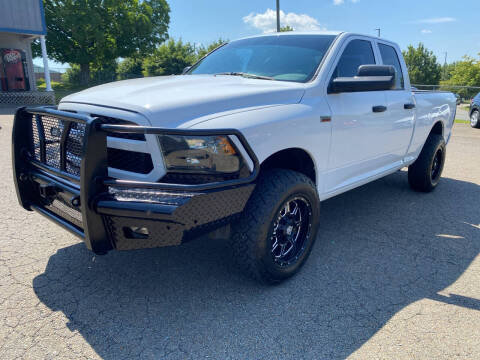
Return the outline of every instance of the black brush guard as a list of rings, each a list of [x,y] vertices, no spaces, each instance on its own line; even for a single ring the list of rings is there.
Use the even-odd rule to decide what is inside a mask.
[[[242,211],[254,188],[259,169],[258,159],[242,134],[234,129],[193,130],[106,124],[98,118],[58,110],[54,107],[18,108],[15,117],[12,138],[12,154],[14,181],[19,202],[26,210],[34,210],[83,239],[88,248],[99,255],[113,249],[123,250],[175,245],[226,224]],[[223,135],[237,138],[253,163],[253,169],[248,177],[226,181],[193,185],[181,184],[142,182],[108,178],[107,136],[114,133],[205,136]],[[59,144],[59,168],[50,166],[45,161],[45,134],[39,129],[40,149],[32,149],[32,123],[39,124],[38,118],[46,116],[60,120],[63,124]],[[80,176],[67,172],[66,167],[68,133],[74,123],[81,124],[84,134],[81,146]],[[36,155],[40,151],[40,162]],[[135,196],[128,198],[131,193]]]

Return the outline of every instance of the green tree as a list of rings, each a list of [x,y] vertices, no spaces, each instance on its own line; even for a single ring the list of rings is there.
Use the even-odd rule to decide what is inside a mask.
[[[287,25],[285,26],[280,28],[280,32],[285,32],[294,31],[294,30],[291,26]]]
[[[452,62],[454,63],[446,64],[442,65],[442,70],[441,81],[445,81],[450,79],[451,78],[456,65],[457,65],[457,62]]]
[[[117,70],[118,78],[121,79],[126,79],[142,77],[143,75],[143,61],[141,57],[137,56],[133,57],[126,58],[119,63]]]
[[[197,59],[199,60],[212,51],[228,42],[228,40],[225,40],[221,38],[218,39],[207,46],[200,46],[197,51]]]
[[[409,45],[406,51],[403,51],[403,55],[409,72],[410,80],[412,84],[438,85],[441,78],[441,66],[438,64],[436,56],[421,43],[416,48],[411,45]]]
[[[168,37],[167,31],[168,29],[170,8],[165,0],[62,0],[44,0],[44,4],[47,27],[47,49],[51,58],[62,63],[78,64],[80,71],[79,81],[83,84],[89,83],[91,67],[100,67],[105,63],[110,63],[119,57],[125,58],[135,53],[145,53],[151,51]],[[39,55],[39,47],[37,43],[33,50]]]
[[[117,74],[117,68],[118,66],[115,60],[111,60],[100,65],[91,64],[89,74],[88,83],[91,85],[99,84],[116,80]],[[78,85],[82,85],[82,74],[80,66],[77,64],[70,64],[70,68],[62,75],[62,79],[68,86],[73,87],[77,87]]]
[[[451,75],[449,79],[441,82],[443,89],[451,90],[456,92],[464,98],[470,98],[473,94],[478,92],[478,89],[471,90],[467,88],[454,88],[450,86],[471,86],[480,87],[480,61],[468,56],[464,56],[462,61],[457,62],[454,67],[451,71]]]
[[[189,43],[184,43],[180,40],[176,41],[170,38],[168,41],[161,45],[154,51],[152,55],[145,58],[143,65],[143,74],[146,76],[156,76],[177,74],[181,74],[185,67],[192,65],[196,60],[196,55],[194,47]]]

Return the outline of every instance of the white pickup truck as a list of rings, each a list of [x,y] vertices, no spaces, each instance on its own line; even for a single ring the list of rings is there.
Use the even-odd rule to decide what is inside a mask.
[[[452,93],[412,91],[406,66],[398,45],[384,39],[356,34],[323,32],[307,33],[290,32],[245,38],[223,45],[177,76],[147,78],[117,82],[95,87],[64,98],[58,107],[22,108],[17,111],[13,133],[13,159],[15,183],[20,204],[27,210],[35,210],[82,238],[89,249],[100,255],[113,249],[122,250],[177,245],[204,234],[228,235],[235,258],[247,274],[266,283],[279,282],[293,275],[307,259],[317,236],[321,201],[407,167],[409,183],[414,190],[426,192],[434,190],[440,179],[456,110],[456,99]]]

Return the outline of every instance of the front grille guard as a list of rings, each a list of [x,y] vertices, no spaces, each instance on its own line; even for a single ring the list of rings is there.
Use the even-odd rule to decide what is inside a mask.
[[[241,132],[235,129],[170,129],[129,125],[118,125],[106,124],[99,118],[58,110],[54,107],[37,107],[35,108],[21,108],[16,111],[12,137],[12,156],[14,180],[18,199],[21,205],[28,210],[35,210],[46,216],[74,234],[83,238],[88,248],[97,253],[103,253],[111,249],[112,245],[108,240],[102,216],[96,212],[96,204],[101,195],[107,194],[110,186],[118,188],[145,188],[155,191],[188,192],[206,192],[223,188],[232,188],[253,182],[258,175],[260,166],[257,157]],[[236,137],[252,162],[253,168],[248,177],[219,182],[200,184],[183,184],[159,183],[114,179],[108,177],[107,149],[107,134],[139,134],[201,136],[210,136],[219,135]],[[79,177],[60,169],[56,169],[36,160],[31,152],[32,116],[52,116],[65,121],[67,124],[80,123],[85,125],[85,134],[83,139],[81,164]],[[83,229],[78,227],[45,209],[36,202],[38,196],[31,184],[32,176],[45,180],[61,189],[63,197],[77,202],[82,214]],[[61,143],[60,161],[64,164],[65,144]]]

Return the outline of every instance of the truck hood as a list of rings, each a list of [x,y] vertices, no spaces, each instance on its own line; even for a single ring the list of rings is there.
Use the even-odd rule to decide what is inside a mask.
[[[188,127],[199,121],[203,121],[229,113],[248,110],[260,107],[298,103],[304,94],[304,84],[291,82],[250,79],[237,76],[186,75],[145,78],[129,80],[110,83],[91,88],[68,96],[62,99],[61,108],[68,108],[69,103],[87,104],[105,107],[111,107],[141,113],[148,119],[153,126],[172,127]]]

